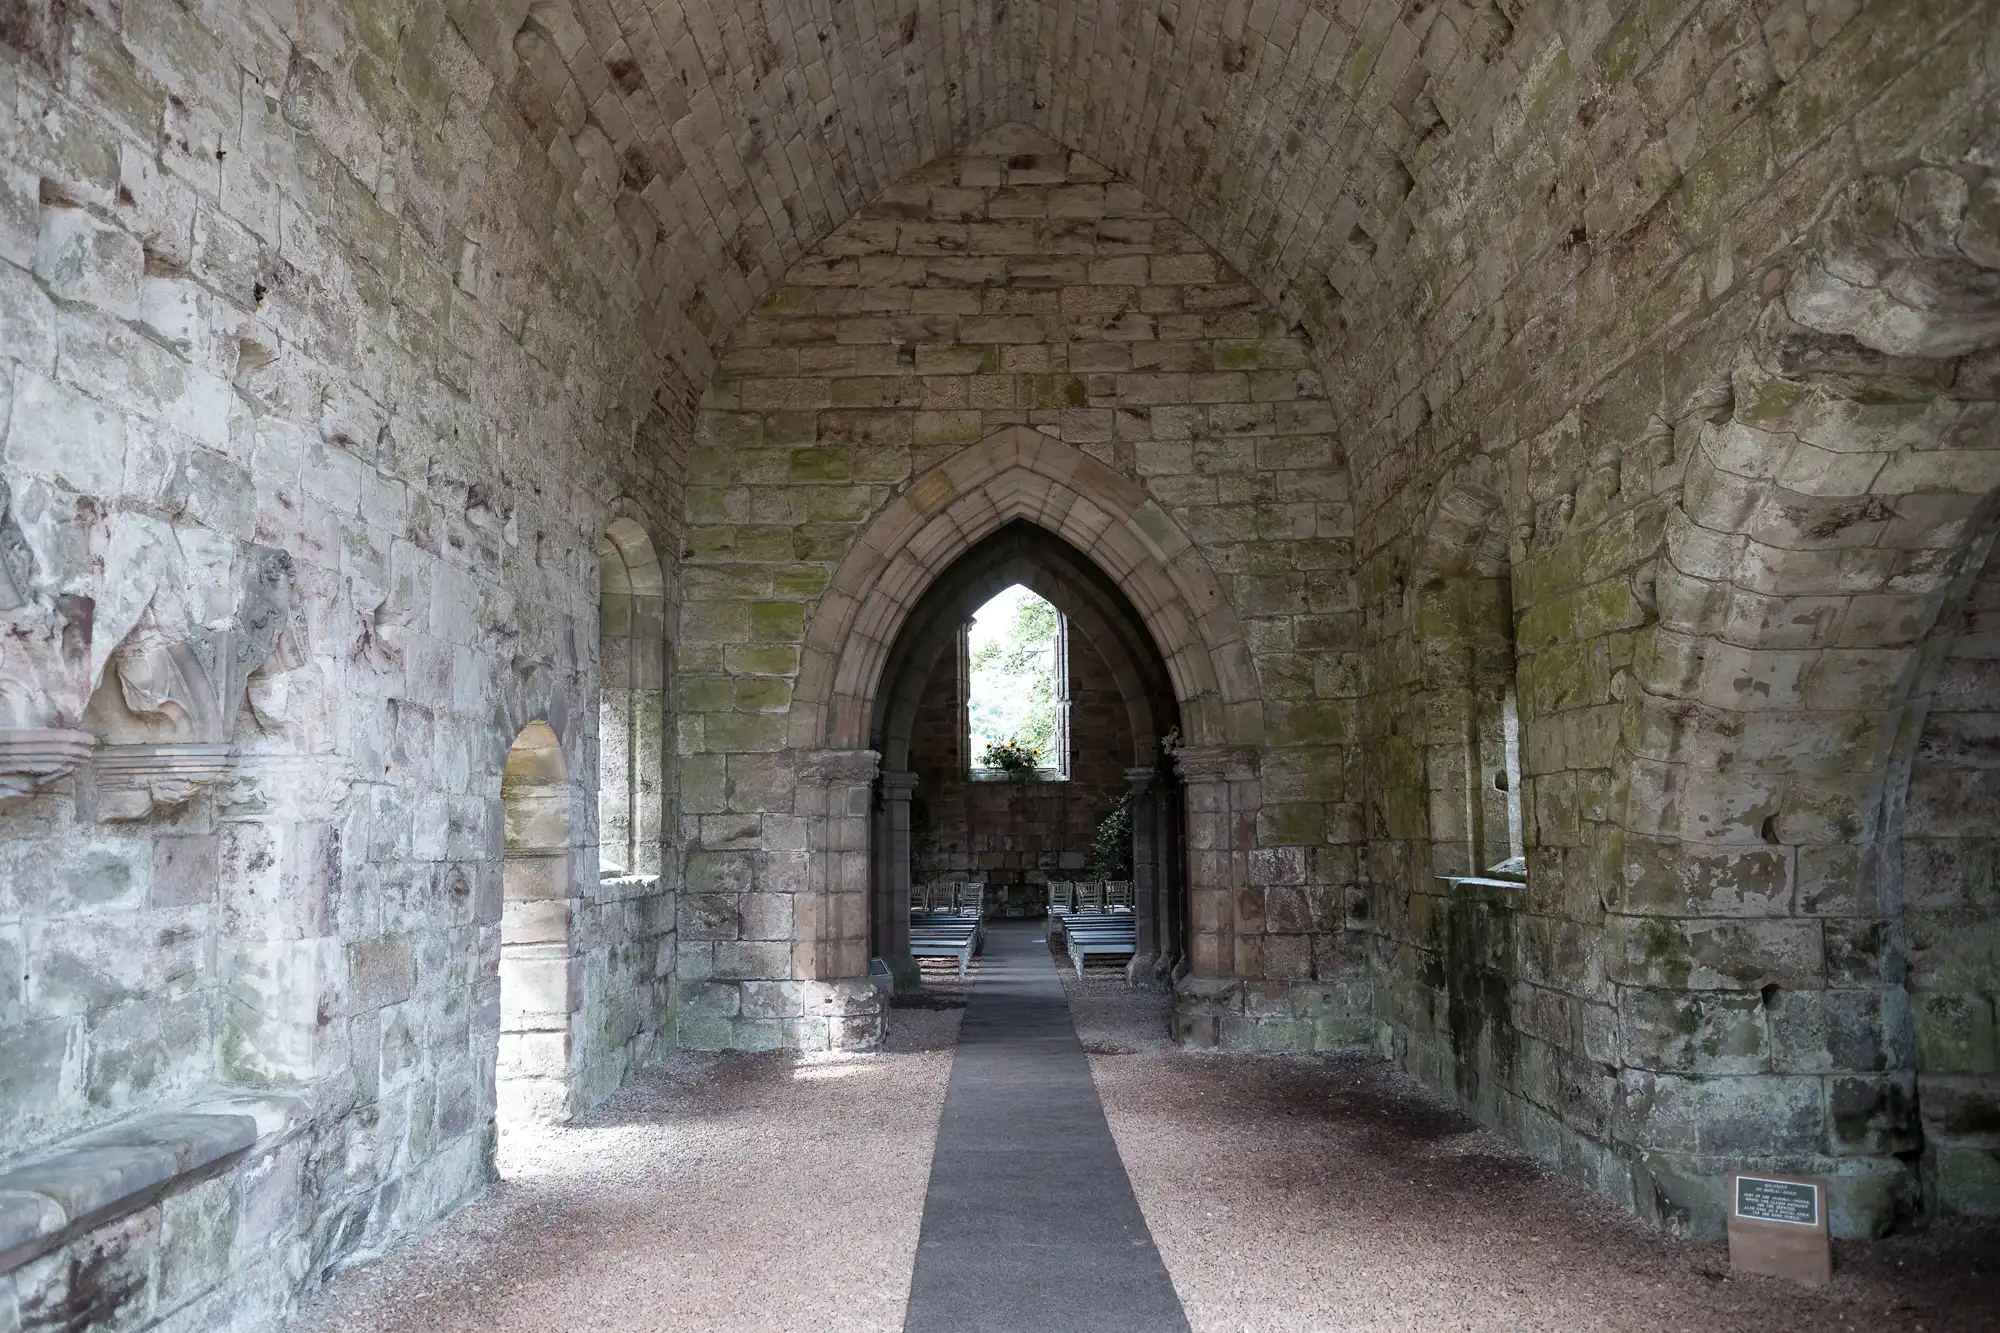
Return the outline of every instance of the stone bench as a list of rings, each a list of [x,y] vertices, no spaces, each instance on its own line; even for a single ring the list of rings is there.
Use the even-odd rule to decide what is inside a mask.
[[[123,1216],[140,1211],[172,1191],[224,1172],[258,1148],[270,1149],[296,1132],[308,1118],[305,1101],[285,1095],[225,1095],[183,1108],[146,1113],[63,1142],[0,1171],[0,1275],[11,1272]]]

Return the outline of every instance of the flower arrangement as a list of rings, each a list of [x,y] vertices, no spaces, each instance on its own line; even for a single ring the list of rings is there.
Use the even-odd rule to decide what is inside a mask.
[[[1003,772],[1019,780],[1032,776],[1039,766],[1041,755],[1039,749],[1023,744],[1016,739],[990,742],[983,752],[982,763],[986,768]]]

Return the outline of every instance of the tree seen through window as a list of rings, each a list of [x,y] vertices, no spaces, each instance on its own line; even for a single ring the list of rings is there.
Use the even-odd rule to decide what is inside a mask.
[[[977,612],[966,628],[967,716],[970,762],[974,772],[993,772],[1002,766],[988,760],[989,750],[1009,744],[1034,751],[1034,770],[1045,775],[1061,775],[1067,772],[1067,693],[1066,630],[1061,614],[1049,603],[1017,583],[999,593]]]

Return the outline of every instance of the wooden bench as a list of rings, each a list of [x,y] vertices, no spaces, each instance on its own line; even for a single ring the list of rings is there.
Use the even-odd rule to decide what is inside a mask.
[[[1068,951],[1080,981],[1084,976],[1085,964],[1090,956],[1122,956],[1129,958],[1135,954],[1137,941],[1136,920],[1131,914],[1121,913],[1088,918],[1071,917],[1064,925]]]
[[[1130,912],[1119,910],[1095,910],[1093,911],[1072,913],[1061,921],[1062,931],[1066,935],[1073,929],[1099,929],[1135,923],[1135,918]]]
[[[962,979],[967,975],[971,959],[978,950],[982,941],[982,927],[977,918],[968,919],[955,914],[928,913],[920,916],[913,914],[910,926],[910,952],[913,957],[920,960],[927,957],[955,959],[958,965],[958,976]]]
[[[1066,912],[1052,914],[1050,932],[1059,938],[1065,933],[1069,922],[1078,920],[1130,918],[1132,909],[1128,906],[1114,906],[1103,901],[1106,887],[1103,883],[1079,883],[1075,885],[1075,905]]]

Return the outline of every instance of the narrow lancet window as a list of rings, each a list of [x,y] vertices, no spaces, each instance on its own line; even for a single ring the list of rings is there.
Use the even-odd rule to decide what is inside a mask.
[[[1494,793],[1489,806],[1492,828],[1483,842],[1483,849],[1489,856],[1505,847],[1505,857],[1485,867],[1485,874],[1500,878],[1526,878],[1522,799],[1522,778],[1518,697],[1509,662],[1508,679],[1499,701],[1498,727],[1482,727],[1480,759]],[[1504,845],[1498,835],[1503,821],[1505,832]]]
[[[1018,583],[998,593],[977,612],[964,631],[966,730],[970,772],[976,777],[1066,779],[1069,769],[1069,695],[1066,622],[1055,607]]]

